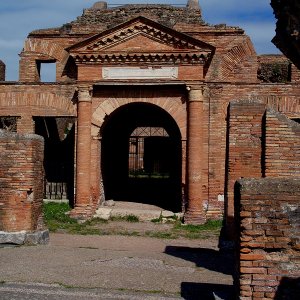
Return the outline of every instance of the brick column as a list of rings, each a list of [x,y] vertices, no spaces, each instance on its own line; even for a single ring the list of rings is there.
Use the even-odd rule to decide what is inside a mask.
[[[92,138],[91,161],[91,184],[92,190],[93,204],[96,210],[98,208],[101,203],[105,200],[104,197],[104,193],[102,180],[101,159],[101,138],[97,136],[93,136]]]
[[[203,224],[206,220],[203,204],[202,187],[202,181],[203,173],[202,169],[203,161],[202,163],[203,155],[203,90],[201,85],[188,87],[189,94],[188,95],[188,117],[187,160],[187,182],[186,180],[187,188],[187,211],[184,217],[185,222],[189,224]]]
[[[92,141],[91,132],[92,103],[91,91],[90,86],[79,86],[78,91],[77,121],[77,131],[76,154],[76,184],[75,207],[71,214],[72,217],[85,218],[89,217],[92,213],[91,181],[91,145]]]

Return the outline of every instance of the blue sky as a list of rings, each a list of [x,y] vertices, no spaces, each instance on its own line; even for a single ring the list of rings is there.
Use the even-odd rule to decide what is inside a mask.
[[[7,69],[6,76],[6,80],[18,80],[18,68],[19,54],[22,49],[24,41],[29,32],[36,29],[56,27],[73,20],[82,13],[83,8],[89,8],[98,0],[0,0],[0,59],[4,61]],[[202,10],[203,19],[210,24],[217,24],[226,23],[227,25],[238,26],[244,29],[251,38],[258,54],[269,53],[280,53],[278,49],[270,42],[275,34],[275,21],[269,0],[199,0]],[[109,5],[118,4],[156,3],[165,4],[186,4],[188,0],[170,0],[166,1],[160,0],[107,0]]]

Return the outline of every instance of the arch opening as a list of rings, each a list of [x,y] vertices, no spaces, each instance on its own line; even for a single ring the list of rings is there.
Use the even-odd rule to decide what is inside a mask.
[[[135,202],[155,205],[167,210],[179,213],[182,209],[181,183],[182,171],[182,160],[181,137],[180,131],[174,119],[165,111],[161,108],[155,105],[147,103],[132,103],[120,107],[109,116],[103,125],[101,130],[102,140],[101,158],[102,166],[101,165],[105,196],[106,200],[112,199],[116,201],[122,201]]]

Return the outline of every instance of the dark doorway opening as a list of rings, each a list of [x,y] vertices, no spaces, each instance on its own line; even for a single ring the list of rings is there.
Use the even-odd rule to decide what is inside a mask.
[[[106,121],[102,128],[102,173],[106,200],[111,199],[118,201],[125,201],[142,203],[155,205],[165,209],[177,212],[181,211],[182,206],[181,187],[181,162],[182,158],[181,139],[181,135],[178,126],[172,117],[165,111],[159,107],[152,104],[144,103],[132,103],[124,106],[116,110]]]
[[[74,206],[74,149],[75,133],[74,118],[39,117],[34,117],[35,125],[35,133],[43,136],[45,141],[44,148],[44,163],[45,177],[44,198],[48,199],[63,200],[61,199],[69,200],[70,205]]]

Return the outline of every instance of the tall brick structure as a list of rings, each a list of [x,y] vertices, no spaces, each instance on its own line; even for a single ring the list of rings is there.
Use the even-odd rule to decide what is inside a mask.
[[[228,225],[233,219],[233,184],[239,177],[264,176],[270,171],[264,169],[269,163],[261,164],[261,137],[265,130],[264,119],[265,109],[271,108],[291,119],[300,120],[300,105],[299,70],[284,56],[258,56],[250,39],[241,28],[224,25],[208,25],[203,21],[198,1],[188,1],[186,7],[175,7],[168,5],[127,5],[111,8],[106,3],[100,2],[86,10],[77,19],[58,28],[35,30],[29,34],[20,57],[20,77],[17,83],[0,82],[0,117],[9,116],[18,117],[17,131],[23,133],[38,133],[45,137],[45,169],[47,183],[65,182],[70,200],[75,193],[73,216],[79,218],[91,217],[103,199],[137,201],[155,204],[176,211],[184,210],[186,223],[203,223],[209,218],[221,218],[225,212]],[[56,64],[56,82],[49,83],[41,82],[44,64]],[[236,104],[236,100],[243,103],[241,112]],[[258,103],[255,107],[250,107],[252,102]]]
[[[44,171],[43,165],[44,141],[42,137],[34,134],[22,134],[12,133],[5,130],[0,130],[0,205],[0,243],[34,244],[41,243],[47,243],[48,239],[48,231],[44,229],[42,208]]]

